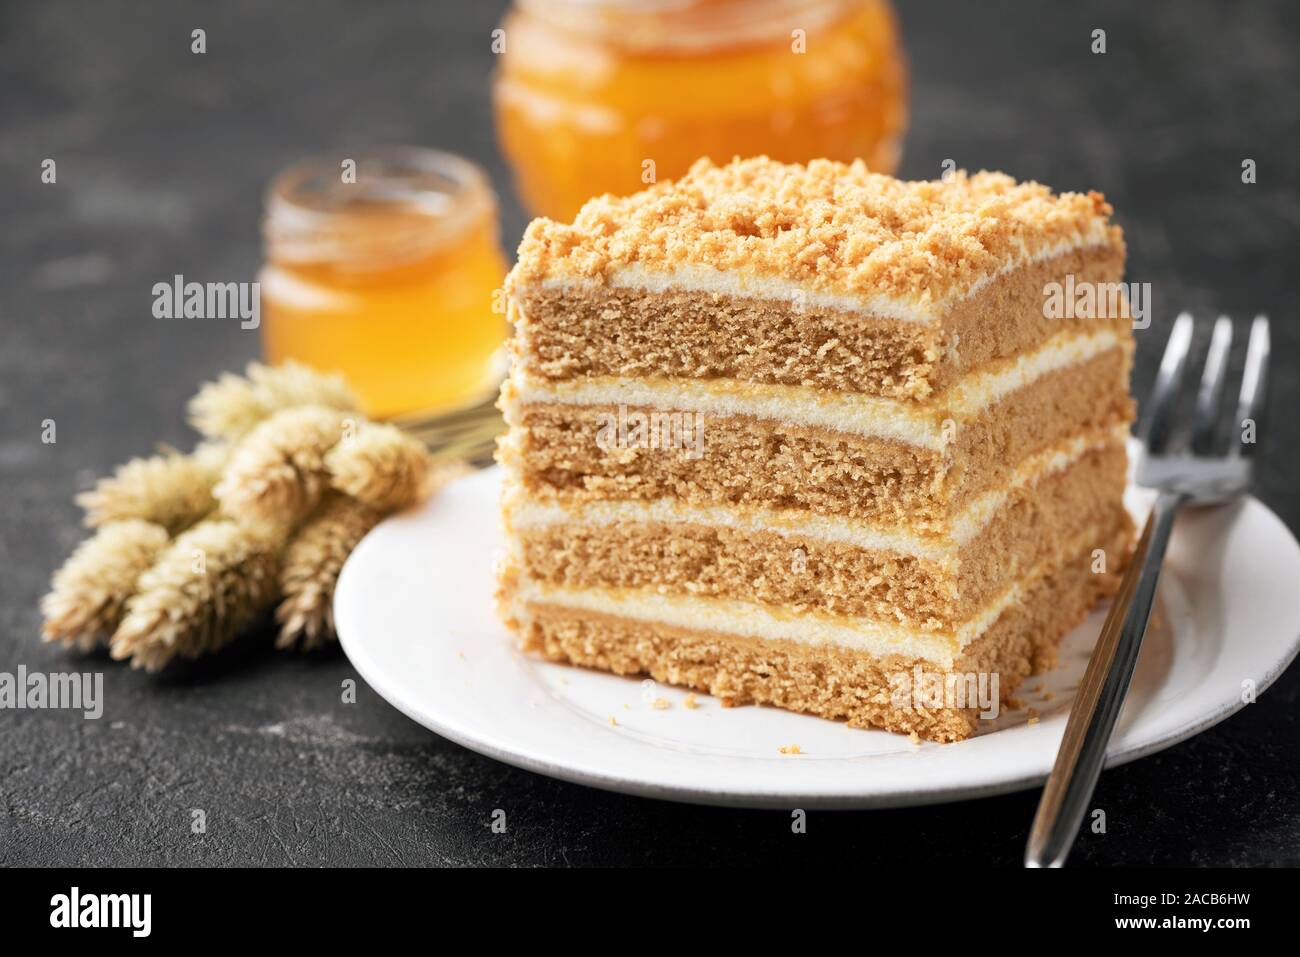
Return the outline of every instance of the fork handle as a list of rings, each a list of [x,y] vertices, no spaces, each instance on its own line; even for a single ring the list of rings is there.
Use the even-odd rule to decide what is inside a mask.
[[[1025,867],[1061,867],[1074,842],[1103,766],[1107,746],[1128,689],[1152,608],[1157,582],[1176,514],[1186,498],[1179,492],[1161,492],[1157,497],[1110,610],[1074,700],[1053,769],[1050,773],[1033,823],[1025,855]]]

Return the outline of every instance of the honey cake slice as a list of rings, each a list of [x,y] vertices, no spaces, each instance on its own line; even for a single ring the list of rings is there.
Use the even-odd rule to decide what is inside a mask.
[[[701,161],[684,178],[629,197],[589,201],[571,226],[539,219],[529,227],[507,285],[514,362],[501,401],[510,428],[497,453],[505,471],[500,607],[524,646],[550,658],[708,691],[730,704],[763,703],[947,741],[966,737],[1028,674],[1051,665],[1059,638],[1114,588],[1132,532],[1122,505],[1133,337],[1124,303],[1091,316],[1051,317],[1043,302],[1051,283],[1110,290],[1122,279],[1125,244],[1101,195],[1060,194],[992,172],[912,184],[829,161],[798,167],[756,158],[719,167]],[[951,693],[937,706],[913,692],[923,675],[952,690],[981,687],[979,701]]]

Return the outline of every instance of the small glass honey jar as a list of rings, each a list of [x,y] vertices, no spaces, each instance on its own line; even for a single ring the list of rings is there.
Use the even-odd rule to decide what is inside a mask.
[[[906,119],[906,67],[895,18],[888,0],[515,0],[496,38],[499,63],[493,91],[499,136],[523,199],[534,213],[569,222],[587,198],[607,192],[625,196],[658,180],[678,177],[703,155],[719,163],[762,154],[784,162],[863,159],[873,171],[892,173],[897,167]]]
[[[269,187],[264,220],[265,264],[260,274],[263,351],[270,362],[294,359],[316,368],[343,372],[367,414],[377,418],[425,419],[482,402],[495,392],[502,373],[505,320],[497,300],[506,267],[499,245],[496,198],[484,173],[474,163],[447,153],[415,147],[395,147],[309,159],[282,172]]]

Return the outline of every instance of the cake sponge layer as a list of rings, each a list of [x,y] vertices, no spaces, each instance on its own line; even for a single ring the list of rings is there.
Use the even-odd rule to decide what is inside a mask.
[[[702,445],[675,449],[610,447],[599,438],[604,423],[635,411],[648,417],[655,409],[520,403],[508,383],[504,402],[511,431],[502,444],[500,457],[530,495],[572,501],[675,498],[694,504],[725,504],[808,510],[932,533],[945,533],[954,515],[983,492],[1007,483],[1022,461],[1079,433],[1108,431],[1131,420],[1133,407],[1126,390],[1129,356],[1118,347],[1084,362],[1055,371],[1008,395],[968,421],[955,424],[953,441],[943,452],[898,442],[736,415],[704,417]]]
[[[1022,571],[1062,561],[1061,543],[1074,543],[1083,527],[1102,530],[1095,547],[1102,547],[1128,519],[1120,503],[1127,469],[1124,445],[1113,441],[1089,450],[1069,466],[1013,489],[975,536],[964,542],[920,542],[927,548],[914,555],[887,544],[874,548],[801,532],[795,516],[764,529],[741,513],[727,525],[694,519],[689,511],[673,522],[638,516],[633,503],[621,503],[607,521],[594,521],[601,508],[562,510],[542,522],[530,522],[526,505],[505,514],[523,571],[532,580],[556,585],[605,588],[649,588],[701,596],[748,600],[786,607],[791,611],[824,610],[837,615],[893,620],[922,629],[951,630],[974,615]]]
[[[964,740],[978,728],[980,708],[918,706],[913,699],[899,700],[902,677],[916,674],[997,677],[998,701],[1003,708],[1024,677],[1053,666],[1060,638],[1081,621],[1094,603],[1116,589],[1118,569],[1102,574],[1093,573],[1091,553],[1084,550],[1041,579],[946,670],[928,661],[900,656],[879,656],[829,645],[809,645],[668,626],[552,606],[530,606],[526,620],[514,620],[524,648],[552,659],[626,675],[648,675],[660,681],[713,694],[726,705],[765,704],[846,721],[852,726],[882,728],[940,741]],[[1126,551],[1129,533],[1127,528],[1108,544],[1116,555]]]
[[[1027,351],[1064,332],[1086,332],[1103,324],[1121,328],[1128,323],[1123,305],[1112,319],[1049,318],[1044,315],[1044,289],[1051,282],[1114,283],[1123,276],[1123,248],[1105,245],[1074,250],[1041,262],[1029,262],[995,279],[951,308],[940,323],[924,324],[810,303],[676,289],[670,283],[655,291],[606,283],[574,281],[514,287],[517,363],[527,374],[553,380],[597,376],[718,378],[846,391],[902,399],[924,399],[947,390],[963,375],[988,363]]]

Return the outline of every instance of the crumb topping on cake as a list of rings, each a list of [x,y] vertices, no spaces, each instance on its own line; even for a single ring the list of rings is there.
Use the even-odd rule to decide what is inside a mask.
[[[850,165],[819,159],[806,165],[784,164],[762,157],[717,166],[700,159],[682,179],[659,184],[629,197],[602,196],[588,201],[571,226],[538,218],[527,229],[509,282],[513,285],[568,278],[603,280],[628,267],[664,274],[701,269],[741,274],[751,279],[784,281],[820,294],[881,297],[931,309],[963,295],[995,275],[1022,262],[1092,244],[1122,245],[1122,232],[1108,221],[1112,209],[1099,192],[1054,194],[1048,187],[995,172],[955,172],[942,181],[905,181],[869,172],[860,160]]]

